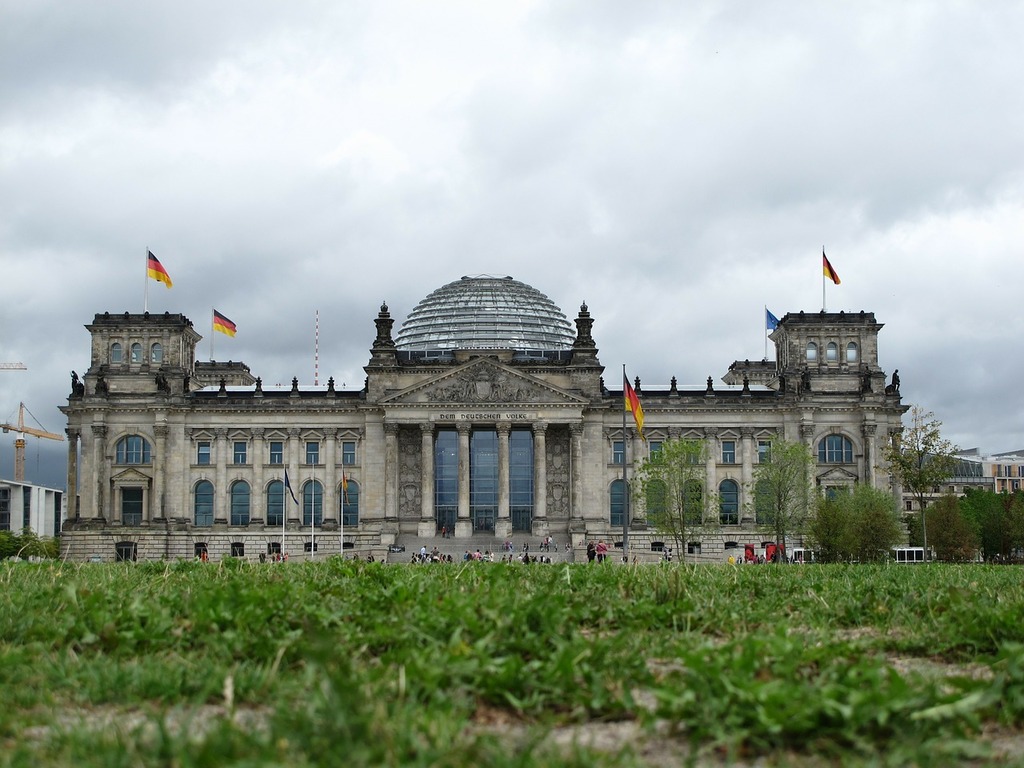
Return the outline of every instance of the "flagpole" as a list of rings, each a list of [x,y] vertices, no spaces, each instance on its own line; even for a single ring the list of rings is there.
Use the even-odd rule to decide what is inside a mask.
[[[311,529],[311,537],[310,560],[313,560],[315,556],[315,492],[316,488],[315,469],[316,464],[313,464],[311,471]]]
[[[825,256],[824,245],[823,248],[823,258],[822,281],[822,312],[827,312],[826,297],[825,275],[824,272],[824,262]]]
[[[623,449],[623,467],[622,472],[624,501],[623,502],[623,540],[622,544],[623,550],[623,562],[628,564],[628,538],[629,516],[629,496],[627,474],[627,450],[626,427],[626,410],[625,406],[626,390],[625,385],[627,380],[625,365],[622,365],[623,382],[622,427]]]
[[[144,274],[145,279],[144,284],[144,313],[148,311],[148,291],[149,279],[148,268],[149,254],[150,252],[147,246],[144,262],[145,263]]]
[[[214,345],[215,327],[214,314],[215,310],[211,305],[211,323],[210,346],[210,362],[213,362],[214,358]]]
[[[764,305],[764,317],[766,328],[763,332],[764,334],[764,355],[763,359],[767,361],[767,332],[767,314],[768,310],[766,305]]]

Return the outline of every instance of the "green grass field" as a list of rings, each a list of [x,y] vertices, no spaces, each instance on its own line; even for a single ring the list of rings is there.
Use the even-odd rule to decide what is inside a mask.
[[[1013,566],[629,566],[465,564],[414,566],[332,561],[261,566],[242,562],[100,565],[0,564],[0,725],[2,765],[424,765],[459,766],[636,765],[1024,765],[1024,571]]]

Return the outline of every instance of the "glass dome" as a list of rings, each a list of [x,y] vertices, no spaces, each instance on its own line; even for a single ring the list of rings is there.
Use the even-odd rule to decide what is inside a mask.
[[[395,338],[396,348],[406,352],[466,349],[511,349],[519,351],[549,351],[570,350],[575,339],[571,324],[559,308],[545,295],[534,288],[511,277],[479,276],[461,278],[434,291],[419,303],[402,325]]]

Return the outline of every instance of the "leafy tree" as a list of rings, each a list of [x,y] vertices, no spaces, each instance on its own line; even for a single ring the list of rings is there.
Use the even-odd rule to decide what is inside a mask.
[[[12,557],[18,557],[23,559],[33,556],[52,559],[59,557],[59,543],[56,539],[40,537],[29,528],[25,528],[21,534],[15,534],[9,531],[0,531],[0,560]]]
[[[882,562],[889,558],[891,549],[904,541],[904,533],[895,499],[890,493],[865,484],[858,484],[851,493],[845,495],[851,508],[850,521],[852,525],[851,538],[855,545],[855,558],[861,562]]]
[[[814,459],[810,449],[803,443],[778,440],[772,442],[765,459],[754,468],[754,497],[755,517],[761,527],[772,535],[775,541],[785,546],[787,536],[802,530],[814,495],[811,477]]]
[[[634,492],[645,506],[648,523],[656,530],[672,538],[679,553],[697,530],[701,529],[708,502],[705,491],[707,448],[702,440],[677,439],[662,442],[661,450],[642,462],[635,475],[633,484]]]
[[[817,551],[822,562],[838,562],[855,560],[861,562],[880,562],[888,558],[891,548],[903,541],[903,532],[895,502],[890,493],[859,483],[849,493],[839,493],[832,497],[820,499],[807,525],[808,538]]]
[[[808,520],[806,530],[809,545],[816,551],[818,560],[824,563],[843,562],[849,560],[855,547],[850,534],[854,528],[849,519],[849,506],[841,502],[842,493],[836,496],[819,498],[816,508]]]
[[[20,548],[17,535],[7,530],[0,530],[0,559],[6,559],[10,557],[15,556]]]
[[[978,544],[986,560],[1009,559],[1014,556],[1015,551],[1024,547],[1024,493],[1018,491],[1011,494],[1002,493],[998,494],[990,490],[968,489],[960,502],[960,508],[964,516],[976,531]]]
[[[932,543],[938,560],[950,562],[965,562],[973,559],[978,548],[978,538],[976,530],[969,519],[961,510],[958,499],[953,494],[946,494],[935,503],[927,512],[927,525],[933,532]]]
[[[917,500],[922,522],[922,537],[926,559],[928,555],[926,508],[929,494],[952,476],[956,462],[956,446],[941,436],[941,422],[936,419],[933,413],[917,406],[911,408],[910,424],[894,437],[892,444],[885,449],[884,456],[889,464],[890,471],[906,491]]]

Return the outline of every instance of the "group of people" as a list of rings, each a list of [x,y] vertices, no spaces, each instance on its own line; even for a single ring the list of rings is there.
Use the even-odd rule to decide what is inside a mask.
[[[602,539],[597,542],[590,541],[587,545],[587,560],[591,563],[595,561],[602,563],[606,560],[608,553],[608,546]]]

